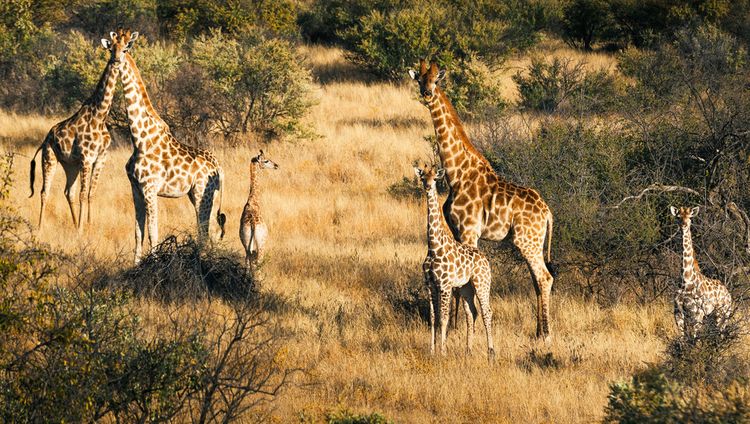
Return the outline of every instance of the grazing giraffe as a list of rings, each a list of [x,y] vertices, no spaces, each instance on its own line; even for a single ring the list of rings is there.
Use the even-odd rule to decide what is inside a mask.
[[[441,354],[446,355],[445,343],[450,307],[450,302],[453,291],[457,289],[463,301],[466,314],[467,340],[466,350],[470,353],[474,330],[474,324],[477,314],[474,302],[474,293],[478,298],[486,331],[489,360],[494,358],[494,348],[492,336],[492,312],[490,302],[491,275],[489,261],[476,247],[456,241],[446,223],[438,201],[436,186],[436,180],[442,178],[445,173],[442,169],[436,172],[431,168],[422,169],[415,167],[415,173],[420,179],[427,193],[428,219],[427,232],[428,252],[423,265],[423,271],[430,298],[430,314],[431,336],[430,352],[434,354],[436,337],[435,314],[438,309],[441,334]]]
[[[474,146],[469,139],[455,110],[446,95],[436,84],[445,77],[445,70],[439,70],[434,61],[429,67],[421,60],[419,73],[413,70],[409,71],[410,76],[418,82],[421,94],[430,111],[436,133],[438,153],[446,172],[450,193],[443,207],[450,228],[460,242],[476,247],[479,239],[502,241],[513,229],[513,242],[524,258],[530,270],[537,297],[537,336],[549,341],[549,304],[553,278],[544,259],[544,241],[547,237],[547,263],[550,259],[553,218],[552,212],[536,190],[516,185],[499,178],[488,161]]]
[[[215,191],[220,192],[216,217],[223,239],[226,216],[220,211],[223,191],[223,172],[215,156],[209,151],[184,145],[175,139],[166,123],[161,119],[153,107],[135,62],[130,54],[126,52],[121,76],[127,107],[127,113],[134,150],[125,168],[131,184],[135,211],[135,262],[140,260],[146,221],[148,222],[149,242],[151,249],[158,240],[158,208],[157,197],[179,198],[187,194],[196,211],[199,240],[207,238]],[[131,44],[138,36],[138,32],[120,30],[118,37],[127,38]]]
[[[34,189],[36,158],[40,150],[42,151],[42,166],[43,186],[40,194],[41,204],[39,219],[39,230],[42,229],[44,211],[58,162],[62,165],[66,175],[65,193],[74,225],[80,231],[82,226],[83,202],[87,200],[87,223],[91,222],[91,200],[94,195],[100,174],[106,162],[111,138],[105,123],[111,106],[118,77],[124,61],[124,55],[133,45],[126,39],[119,38],[116,32],[110,32],[111,40],[101,39],[102,46],[110,52],[110,57],[92,96],[84,102],[78,111],[70,117],[58,123],[51,128],[42,144],[37,150],[30,164],[30,197],[34,196]],[[79,209],[77,219],[74,210],[74,191],[73,186],[80,173]]]
[[[257,171],[264,169],[278,169],[278,165],[265,157],[263,150],[260,150],[259,154],[252,158],[250,169],[250,188],[247,201],[244,207],[240,222],[240,239],[245,250],[246,254],[246,265],[249,266],[254,262],[261,262],[268,231],[266,224],[262,221],[259,204],[260,192],[260,186],[258,182]]]
[[[676,322],[679,332],[687,337],[695,339],[702,326],[705,317],[714,313],[718,330],[723,331],[731,314],[732,297],[728,290],[720,281],[706,277],[701,272],[693,248],[691,230],[691,218],[697,215],[700,207],[689,208],[685,207],[677,208],[670,206],[670,212],[679,219],[682,232],[683,255],[682,276],[675,298],[674,312]]]

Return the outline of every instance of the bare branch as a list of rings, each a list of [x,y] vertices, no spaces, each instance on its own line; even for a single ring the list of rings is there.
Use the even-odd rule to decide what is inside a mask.
[[[639,194],[625,197],[618,203],[614,206],[608,207],[608,209],[617,209],[621,207],[624,203],[630,200],[639,200],[647,194],[651,192],[663,193],[670,192],[682,192],[698,196],[702,195],[697,191],[687,187],[672,185],[655,184],[651,184],[640,192]]]

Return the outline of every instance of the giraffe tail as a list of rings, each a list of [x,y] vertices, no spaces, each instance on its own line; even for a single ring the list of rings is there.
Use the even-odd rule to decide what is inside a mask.
[[[47,142],[48,135],[44,142],[40,146],[36,151],[30,163],[30,189],[31,193],[29,198],[33,197],[34,193],[35,176],[36,158],[38,154]]]
[[[547,256],[546,265],[549,271],[553,278],[557,276],[558,266],[551,261],[551,249],[553,229],[553,216],[551,212],[549,212],[547,218],[547,232],[546,236],[547,242]]]
[[[222,201],[223,197],[224,185],[224,175],[223,170],[219,169],[219,203],[217,211],[217,215],[216,218],[221,230],[220,235],[220,239],[223,239],[225,232],[226,215],[221,212]]]

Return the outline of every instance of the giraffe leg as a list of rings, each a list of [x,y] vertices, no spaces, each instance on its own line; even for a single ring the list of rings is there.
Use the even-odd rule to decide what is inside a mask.
[[[93,164],[83,161],[81,166],[80,177],[80,181],[79,204],[77,228],[80,234],[82,229],[83,221],[84,202],[88,200],[89,196],[91,173],[93,166]]]
[[[41,201],[39,220],[39,232],[42,229],[43,217],[46,204],[49,196],[52,183],[57,167],[58,162],[52,148],[47,144],[45,144],[42,150],[42,166],[43,184],[40,195]]]
[[[704,315],[703,308],[696,308],[695,312],[693,315],[693,330],[692,334],[693,340],[697,339],[700,333],[703,328],[703,321]]]
[[[142,247],[144,236],[146,216],[146,206],[144,197],[138,182],[131,181],[131,186],[135,212],[135,240],[134,261],[137,265],[140,259],[142,251]]]
[[[475,290],[472,284],[467,284],[460,288],[460,296],[463,301],[463,305],[466,317],[466,327],[467,331],[466,348],[467,354],[471,352],[472,343],[475,331],[475,323],[477,315],[477,310],[474,301]]]
[[[490,294],[491,278],[489,268],[489,267],[480,275],[476,277],[476,287],[475,289],[481,311],[486,333],[489,360],[493,362],[495,354],[492,332],[492,318],[493,314],[490,301]]]
[[[535,287],[537,296],[537,329],[536,334],[537,338],[543,338],[547,343],[550,339],[549,318],[549,305],[553,278],[547,269],[544,259],[541,245],[530,248],[524,248],[524,242],[515,237],[514,242],[519,248],[526,261],[531,273],[532,281]]]
[[[683,307],[681,302],[677,299],[675,299],[674,306],[674,312],[675,320],[678,331],[681,336],[685,335],[685,315]]]
[[[158,243],[159,238],[158,233],[158,200],[157,191],[146,186],[143,193],[145,202],[146,216],[146,220],[148,228],[149,251],[153,249]]]
[[[200,203],[198,210],[198,235],[200,240],[207,241],[209,240],[209,228],[211,213],[213,205],[214,196],[217,188],[215,179],[211,179],[205,186],[202,192]]]
[[[91,180],[87,202],[87,224],[90,225],[91,223],[91,205],[92,199],[95,195],[96,189],[98,184],[99,178],[103,169],[108,158],[108,154],[107,150],[103,150],[99,155],[96,161],[93,165]]]
[[[436,331],[435,322],[435,307],[437,300],[436,290],[433,290],[431,279],[427,272],[425,274],[425,278],[428,292],[428,296],[430,309],[430,332],[431,336],[430,347],[430,354],[434,356],[435,350]]]
[[[441,355],[445,356],[447,352],[446,345],[446,341],[448,322],[451,302],[452,290],[448,289],[449,290],[441,290],[440,295],[440,314],[441,336]]]
[[[75,195],[74,184],[78,176],[80,169],[78,166],[72,165],[68,165],[63,163],[63,168],[65,172],[66,176],[66,184],[64,192],[67,199],[70,211],[74,226],[76,229],[78,226],[76,216],[74,208],[74,203]]]

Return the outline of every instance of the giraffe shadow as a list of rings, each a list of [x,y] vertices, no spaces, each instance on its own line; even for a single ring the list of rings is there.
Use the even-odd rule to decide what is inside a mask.
[[[391,289],[383,293],[386,302],[398,316],[407,321],[416,318],[421,322],[425,323],[429,323],[429,302],[423,279],[415,277],[409,278],[402,282],[396,282],[392,285]]]

